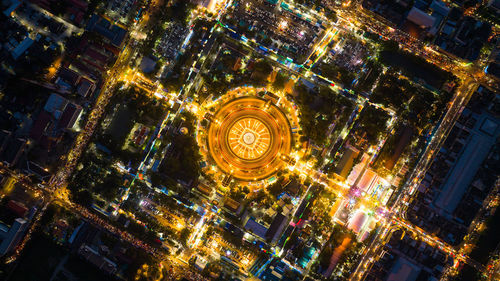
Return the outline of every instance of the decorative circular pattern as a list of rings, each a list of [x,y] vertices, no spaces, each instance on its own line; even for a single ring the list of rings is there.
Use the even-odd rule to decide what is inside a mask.
[[[255,141],[255,135],[253,133],[249,132],[243,135],[243,141],[245,144],[250,145],[254,143]]]
[[[242,118],[233,125],[229,131],[229,145],[232,152],[242,159],[256,159],[263,155],[268,149],[271,140],[269,130],[262,122],[254,118]]]
[[[259,180],[269,177],[281,168],[284,163],[280,156],[290,154],[292,137],[289,123],[285,115],[277,106],[266,100],[254,96],[234,99],[222,105],[215,114],[210,123],[207,136],[208,140],[208,147],[211,156],[219,168],[224,172],[230,174],[237,179],[248,181]]]

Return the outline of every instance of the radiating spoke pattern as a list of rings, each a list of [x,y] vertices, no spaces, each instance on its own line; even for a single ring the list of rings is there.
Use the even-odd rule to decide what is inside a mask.
[[[249,96],[234,99],[220,105],[216,108],[214,116],[209,126],[207,140],[211,158],[224,173],[230,174],[236,179],[248,181],[255,181],[269,177],[283,167],[282,155],[288,155],[291,149],[292,138],[290,126],[286,116],[279,107],[259,97]]]
[[[231,128],[228,135],[229,146],[234,154],[241,158],[252,160],[261,157],[268,149],[270,144],[271,138],[268,128],[264,124],[264,123],[254,118],[244,118],[237,121]]]

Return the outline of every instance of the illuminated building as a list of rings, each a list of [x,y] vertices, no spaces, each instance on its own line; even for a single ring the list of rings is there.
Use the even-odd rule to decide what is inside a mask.
[[[285,163],[282,159],[290,153],[292,145],[292,135],[289,121],[281,109],[270,101],[256,96],[246,96],[231,100],[223,104],[218,108],[208,128],[208,147],[211,157],[215,163],[224,173],[229,174],[236,179],[247,181],[266,179],[281,169]]]

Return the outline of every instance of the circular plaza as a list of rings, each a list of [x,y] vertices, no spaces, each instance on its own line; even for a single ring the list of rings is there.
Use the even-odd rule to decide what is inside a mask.
[[[286,116],[281,109],[270,101],[256,96],[242,96],[227,101],[218,107],[208,127],[207,139],[209,152],[216,165],[225,173],[232,175],[236,179],[247,181],[261,180],[269,177],[280,169],[285,164],[283,160],[290,152],[292,144],[292,137],[290,125]]]

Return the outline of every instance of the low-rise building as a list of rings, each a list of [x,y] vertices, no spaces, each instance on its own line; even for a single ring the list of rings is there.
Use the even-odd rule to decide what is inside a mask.
[[[89,246],[87,245],[83,245],[79,248],[78,252],[80,255],[92,264],[101,270],[111,275],[116,273],[117,271],[117,265],[113,262],[107,258],[100,255],[100,253]]]
[[[27,221],[22,218],[17,218],[11,226],[6,225],[0,222],[0,256],[7,254],[15,248],[22,237],[25,229],[27,225]]]
[[[5,149],[1,155],[2,160],[7,163],[11,167],[16,165],[27,147],[27,140],[22,138],[17,138],[15,139],[11,139],[8,144],[6,149]]]
[[[65,108],[59,120],[58,127],[62,129],[72,129],[82,113],[82,107],[79,105],[73,103],[69,103]]]
[[[469,103],[458,118],[432,163],[422,180],[418,188],[418,192],[411,204],[407,214],[409,220],[430,233],[434,233],[446,242],[454,245],[460,243],[475,213],[481,207],[482,203],[492,185],[491,180],[487,178],[490,183],[484,187],[481,183],[488,167],[482,168],[486,161],[490,167],[496,161],[494,157],[500,132],[500,113],[497,106],[500,101],[498,95],[481,86],[471,99]]]
[[[345,180],[349,174],[354,164],[354,160],[359,156],[360,151],[354,147],[347,145],[346,150],[342,156],[340,160],[338,165],[336,166],[335,173],[343,180]]]
[[[118,25],[112,23],[108,20],[96,14],[94,14],[88,22],[86,29],[90,31],[93,31],[101,35],[111,44],[116,47],[121,47],[125,40],[127,34],[127,30]]]

